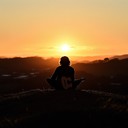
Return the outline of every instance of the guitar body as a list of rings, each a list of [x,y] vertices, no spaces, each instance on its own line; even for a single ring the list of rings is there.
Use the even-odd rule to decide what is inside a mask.
[[[70,77],[63,76],[61,79],[61,83],[64,89],[68,89],[72,87],[72,81]]]
[[[86,80],[83,78],[79,79],[75,79],[73,82],[72,79],[69,77],[64,76],[62,77],[61,78],[59,84],[57,80],[47,79],[47,81],[49,84],[50,85],[57,90],[62,90],[65,89],[63,90],[72,89],[70,88],[75,89],[82,81]]]

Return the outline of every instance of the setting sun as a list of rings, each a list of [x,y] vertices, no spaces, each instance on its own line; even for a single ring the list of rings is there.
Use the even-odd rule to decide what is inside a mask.
[[[60,45],[56,46],[55,50],[56,48],[55,52],[56,50],[57,56],[59,55],[60,56],[64,56],[64,55],[68,56],[72,54],[73,51],[71,50],[73,50],[70,44],[68,43],[61,43]]]
[[[70,50],[70,46],[67,44],[65,44],[61,46],[61,50],[64,52],[66,52]]]

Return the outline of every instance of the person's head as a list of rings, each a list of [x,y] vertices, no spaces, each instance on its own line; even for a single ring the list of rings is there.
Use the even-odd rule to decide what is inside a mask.
[[[69,66],[70,65],[70,61],[68,57],[67,56],[63,56],[62,58],[61,56],[60,62],[61,66]]]

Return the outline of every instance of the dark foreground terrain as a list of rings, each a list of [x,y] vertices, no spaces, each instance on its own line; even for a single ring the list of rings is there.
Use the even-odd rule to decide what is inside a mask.
[[[0,128],[36,128],[59,127],[73,127],[71,128],[76,127],[80,128],[83,127],[85,128],[89,127],[100,128],[98,127],[107,128],[128,128],[128,97],[120,95],[102,92],[89,90],[85,90],[79,91],[81,90],[73,91],[64,91],[44,90],[34,89],[34,90],[12,94],[6,95],[1,97],[0,100]]]

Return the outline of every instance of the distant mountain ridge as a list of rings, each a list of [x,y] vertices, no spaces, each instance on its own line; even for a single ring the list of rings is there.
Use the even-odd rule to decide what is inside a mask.
[[[94,56],[86,56],[80,57],[82,56],[78,57],[73,57],[77,60],[77,59],[81,61],[76,61],[78,62],[81,62],[86,63],[97,60],[104,60],[105,58],[109,58],[110,60],[113,59],[117,58],[118,59],[124,59],[128,58],[128,54],[124,54],[120,55],[108,55]]]
[[[111,59],[115,59],[116,58],[120,59],[124,59],[128,58],[128,54],[125,54],[121,55],[116,55],[110,58]]]
[[[115,59],[115,58],[122,59],[128,58],[128,54],[124,54],[120,55],[103,55],[89,56],[84,55],[86,56],[69,56],[70,60],[72,60],[73,63],[80,62],[86,62],[87,63],[91,61],[100,60],[104,60],[104,58]],[[8,57],[0,56],[0,59],[12,59],[17,58],[21,59],[30,58],[28,59],[32,58],[36,58],[44,60],[50,60],[48,61],[53,60],[59,61],[58,60],[60,59],[57,57],[50,57],[46,59],[45,58],[45,57],[38,56],[34,56],[22,57]]]

